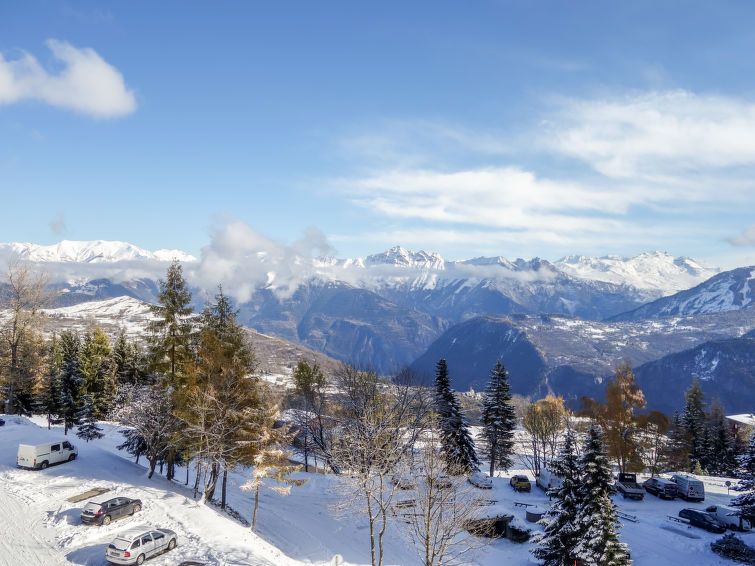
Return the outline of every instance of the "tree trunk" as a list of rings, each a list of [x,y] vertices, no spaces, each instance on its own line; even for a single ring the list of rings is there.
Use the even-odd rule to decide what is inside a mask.
[[[194,491],[193,495],[196,500],[198,495],[198,491],[202,468],[201,460],[198,457],[197,459],[196,474],[194,486]]]
[[[371,500],[369,496],[367,496],[367,506],[369,522],[370,537],[370,541],[371,561],[372,566],[377,566],[376,562],[375,545],[374,518],[372,512],[372,504]]]
[[[151,479],[154,473],[157,461],[157,459],[155,458],[149,458],[150,467],[149,470],[148,475],[148,479]]]
[[[213,498],[218,478],[218,464],[214,461],[211,466],[210,472],[209,479],[205,485],[205,492],[204,496],[205,500],[212,500]]]
[[[251,531],[254,531],[256,525],[256,521],[258,509],[259,482],[259,478],[255,485],[254,504],[253,515],[251,527]]]
[[[226,506],[226,496],[227,474],[227,469],[224,468],[223,473],[222,483],[221,490],[221,509],[225,510]]]

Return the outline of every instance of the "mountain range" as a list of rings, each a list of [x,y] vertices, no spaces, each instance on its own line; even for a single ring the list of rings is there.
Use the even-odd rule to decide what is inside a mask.
[[[173,258],[181,260],[198,308],[214,291],[213,285],[221,282],[229,295],[238,298],[239,320],[250,328],[340,360],[374,368],[385,375],[406,365],[429,377],[439,357],[447,358],[454,388],[483,388],[496,359],[502,359],[509,370],[514,391],[535,397],[549,392],[563,395],[574,404],[581,395],[600,396],[603,384],[617,363],[627,359],[633,363],[652,407],[673,408],[680,404],[693,375],[704,378],[706,394],[722,397],[753,376],[752,339],[742,337],[755,328],[755,266],[723,271],[688,258],[676,258],[664,252],[651,252],[628,258],[569,256],[553,262],[538,258],[511,260],[501,257],[448,260],[436,253],[412,252],[398,246],[383,253],[352,259],[291,257],[275,258],[271,253],[258,251],[225,260],[222,264],[230,280],[207,283],[217,271],[218,258],[194,257],[176,250],[147,251],[123,242],[62,242],[56,245],[0,244],[0,255],[15,255],[46,267],[59,291],[58,308],[122,297],[154,303],[160,278]],[[727,394],[732,410],[751,410],[755,403],[755,391],[739,395]]]

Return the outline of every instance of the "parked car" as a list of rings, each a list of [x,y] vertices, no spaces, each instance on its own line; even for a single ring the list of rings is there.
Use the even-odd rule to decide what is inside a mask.
[[[398,488],[403,490],[416,489],[416,482],[415,478],[409,475],[394,475],[391,479],[392,483]]]
[[[686,508],[679,511],[678,516],[688,520],[690,525],[715,533],[723,533],[726,531],[726,527],[721,524],[712,513],[696,509]]]
[[[705,497],[705,491],[703,482],[691,476],[683,474],[674,474],[671,478],[677,485],[679,496],[688,501],[703,501]]]
[[[41,469],[45,469],[50,465],[73,460],[77,457],[77,449],[66,440],[36,445],[19,444],[17,455],[17,466],[22,468]]]
[[[510,480],[510,485],[517,491],[527,491],[527,492],[531,491],[531,483],[528,477],[524,475],[514,475]]]
[[[145,560],[165,551],[174,549],[177,544],[177,534],[171,530],[141,526],[129,529],[119,534],[107,548],[105,558],[111,563],[125,565],[137,564],[141,565]]]
[[[642,485],[647,492],[653,494],[662,499],[667,499],[672,500],[676,498],[678,494],[677,484],[670,480],[654,477],[644,481]]]
[[[734,530],[738,530],[743,532],[751,530],[751,522],[742,516],[742,509],[737,509],[732,507],[720,505],[706,507],[706,512],[714,514],[719,522],[726,527]]]
[[[469,476],[468,481],[473,485],[481,489],[492,489],[493,485],[492,479],[487,475],[481,472],[474,472]]]
[[[5,420],[1,418],[0,419],[0,426],[6,425],[5,424]]]
[[[81,517],[82,522],[86,524],[103,525],[107,525],[113,520],[132,515],[142,509],[142,500],[123,497],[118,497],[97,501],[89,501],[82,510]]]

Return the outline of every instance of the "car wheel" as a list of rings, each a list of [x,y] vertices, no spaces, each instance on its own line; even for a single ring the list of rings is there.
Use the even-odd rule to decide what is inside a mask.
[[[133,515],[135,513],[140,511],[141,510],[141,506],[137,504],[135,504],[132,508],[131,515]]]
[[[40,468],[44,470],[45,469],[48,467],[48,463],[47,461],[43,461],[40,466]]]
[[[71,454],[68,459],[70,461],[72,461],[76,459],[76,454]]]
[[[111,517],[108,515],[107,515],[103,518],[102,523],[104,525],[109,525],[111,521]]]
[[[137,559],[136,562],[137,565],[139,565],[143,564],[145,560],[145,556],[144,554],[140,554]]]
[[[168,546],[168,550],[171,550],[175,548],[177,543],[175,538],[172,538],[169,543]]]

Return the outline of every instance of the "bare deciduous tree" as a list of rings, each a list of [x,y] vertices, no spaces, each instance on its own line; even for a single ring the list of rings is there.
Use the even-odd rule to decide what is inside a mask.
[[[338,389],[341,393],[338,438],[333,448],[333,457],[342,473],[341,488],[343,509],[365,513],[369,524],[371,561],[373,566],[381,566],[384,558],[383,539],[390,520],[391,505],[400,483],[392,480],[401,468],[401,464],[411,451],[418,436],[428,421],[428,403],[422,389],[413,385],[409,374],[404,373],[391,383],[382,381],[374,372],[358,370],[350,366],[343,366],[336,377]]]
[[[554,459],[557,450],[559,434],[565,429],[567,412],[562,398],[549,395],[547,397],[529,405],[525,410],[522,422],[524,428],[529,435],[532,453],[530,466],[534,474],[538,475],[541,469],[549,459]]]
[[[5,314],[0,329],[0,346],[2,346],[3,364],[8,370],[6,379],[7,387],[5,397],[5,413],[23,410],[17,400],[16,392],[21,374],[22,348],[25,341],[31,339],[43,321],[42,309],[49,305],[54,296],[48,289],[49,278],[46,273],[36,271],[27,263],[20,260],[13,260],[8,263],[4,281],[0,289],[0,308]]]
[[[488,539],[472,534],[471,529],[481,535],[479,529],[471,528],[471,523],[481,516],[484,502],[479,490],[470,484],[462,469],[449,470],[449,463],[440,449],[440,437],[438,431],[434,429],[424,434],[415,456],[410,465],[410,476],[415,481],[407,494],[410,498],[397,511],[404,523],[419,557],[425,566],[448,566],[471,563],[475,551],[488,543]]]

